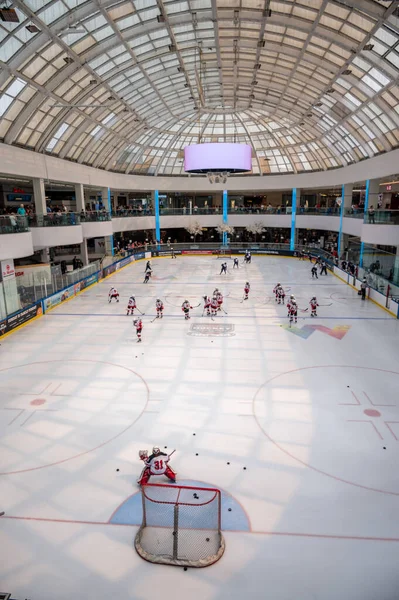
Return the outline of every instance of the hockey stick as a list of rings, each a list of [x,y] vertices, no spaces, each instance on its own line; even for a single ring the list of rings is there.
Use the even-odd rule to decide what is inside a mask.
[[[299,308],[299,311],[302,312],[307,312],[309,309],[310,308],[302,309]]]
[[[176,451],[176,449],[175,449],[168,455],[169,459],[170,459],[170,458]]]
[[[319,304],[319,306],[326,307],[330,306],[334,303],[331,303],[327,304]]]
[[[227,315],[228,314],[222,306],[220,306],[221,310],[223,310],[223,312]]]
[[[157,315],[154,319],[149,322],[152,323],[158,318],[159,318],[159,315]]]
[[[145,313],[140,311],[137,307],[136,308],[141,315],[145,315]]]

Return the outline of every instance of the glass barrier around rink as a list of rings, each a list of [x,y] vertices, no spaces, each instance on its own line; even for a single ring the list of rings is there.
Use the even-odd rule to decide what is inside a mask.
[[[9,234],[25,232],[29,231],[28,220],[26,216],[22,216],[15,214],[9,214],[0,216],[0,234]]]

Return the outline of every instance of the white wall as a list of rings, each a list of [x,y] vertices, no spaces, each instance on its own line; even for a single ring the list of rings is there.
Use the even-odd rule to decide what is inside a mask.
[[[34,250],[33,251],[32,237],[31,232],[23,232],[25,233],[7,234],[0,234],[0,260],[21,258],[32,255]]]
[[[119,232],[129,231],[146,230],[155,230],[155,217],[147,216],[141,216],[139,217],[116,217],[112,219],[112,228],[114,233]],[[162,220],[161,225],[162,227]]]
[[[363,219],[359,218],[352,218],[346,217],[348,218],[343,218],[343,233],[354,236],[361,237],[362,233],[362,229],[364,224]],[[339,226],[338,229],[339,231]]]
[[[395,225],[381,224],[383,225],[373,225],[363,224],[361,238],[362,241],[367,243],[376,244],[386,245],[399,246],[399,226]]]
[[[339,231],[340,218],[333,216],[309,215],[303,215],[297,214],[296,219],[296,228],[305,229],[318,229],[328,231]]]
[[[41,227],[32,228],[31,232],[34,250],[42,249],[48,247],[60,246],[64,245],[77,244],[83,242],[83,234],[81,225],[75,225],[77,226]]]
[[[94,168],[0,143],[0,173],[16,176],[39,177],[63,182],[80,183],[96,188],[109,187],[118,190],[145,190],[149,191],[157,189],[163,191],[205,191],[209,193],[225,189],[238,192],[245,191],[264,191],[271,190],[322,188],[360,181],[368,179],[388,176],[398,171],[399,157],[399,149],[378,156],[347,167],[327,171],[294,175],[239,176],[227,178],[227,184],[210,184],[206,176],[176,177],[152,177],[118,174]]]
[[[83,237],[87,239],[92,238],[100,237],[109,236],[113,234],[113,225],[112,221],[104,221],[100,222],[82,222],[81,225],[83,233]]]

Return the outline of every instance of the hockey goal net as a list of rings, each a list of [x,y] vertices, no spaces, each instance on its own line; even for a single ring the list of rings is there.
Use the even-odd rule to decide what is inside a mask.
[[[139,555],[146,560],[155,563],[167,565],[198,567],[206,567],[216,562],[223,555],[225,547],[224,539],[221,532],[221,497],[218,489],[157,484],[146,484],[142,489],[143,520],[140,528],[135,537],[135,548]]]

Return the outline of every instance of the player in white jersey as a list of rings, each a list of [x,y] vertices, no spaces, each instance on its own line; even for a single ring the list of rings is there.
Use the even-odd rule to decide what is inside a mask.
[[[137,308],[135,298],[134,296],[131,296],[128,301],[127,311],[127,315],[134,315],[134,309],[136,309]]]
[[[282,286],[280,285],[277,291],[277,294],[278,304],[284,304],[285,302],[285,292]]]
[[[157,318],[161,318],[163,317],[163,313],[164,307],[163,303],[160,299],[156,299],[156,304]]]
[[[289,323],[291,327],[293,320],[296,324],[297,322],[297,314],[298,308],[297,303],[295,297],[291,294],[289,305],[289,312],[288,310],[289,316]]]
[[[190,319],[189,312],[193,307],[190,304],[188,300],[185,300],[182,304],[182,311],[183,311],[185,316],[185,320],[186,320]]]
[[[118,301],[119,303],[119,293],[115,287],[111,287],[108,297],[108,302],[111,303],[112,299],[115,299],[117,303]]]
[[[275,287],[273,288],[273,292],[275,295],[275,300],[277,303],[278,299],[278,290],[281,285],[280,283],[277,283]]]
[[[211,300],[209,296],[203,296],[204,302],[203,315],[206,309],[207,313],[207,317],[208,316],[212,313],[210,312],[211,304]]]
[[[218,310],[220,311],[222,309],[223,299],[224,301],[223,295],[219,290],[216,296],[218,304]]]
[[[135,318],[133,322],[133,326],[136,328],[137,342],[141,342],[142,341],[141,337],[143,326],[141,318]]]
[[[152,475],[165,475],[172,483],[176,483],[176,474],[168,465],[171,455],[161,452],[158,447],[154,447],[150,456],[148,456],[148,451],[139,451],[139,458],[144,461],[144,467],[137,483],[142,486],[148,483]]]

